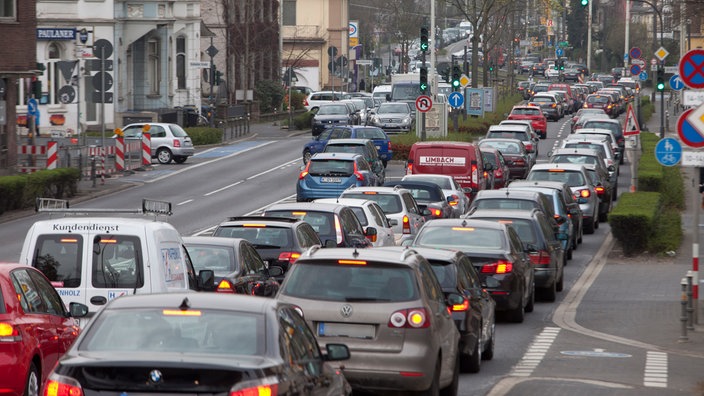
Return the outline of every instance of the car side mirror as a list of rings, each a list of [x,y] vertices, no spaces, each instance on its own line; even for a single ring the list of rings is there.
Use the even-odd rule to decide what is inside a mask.
[[[615,171],[615,167],[614,165],[610,165],[608,168],[609,173],[610,172],[614,172]]]
[[[548,157],[552,157],[553,153],[553,151],[549,151],[547,154]]]
[[[348,360],[350,357],[350,352],[348,347],[344,344],[326,344],[325,349],[326,353],[325,353],[324,357],[326,361],[335,361]]]
[[[462,305],[464,302],[464,297],[459,294],[455,293],[449,293],[446,298],[446,302],[447,306]]]
[[[494,168],[493,164],[489,163],[488,163],[484,165],[484,171],[493,171],[494,169]]]
[[[216,288],[214,270],[200,270],[198,274],[198,285],[200,290],[207,291],[214,291]]]
[[[565,223],[567,219],[565,216],[557,216],[556,218],[555,216],[556,223],[559,225],[561,225]]]
[[[413,244],[413,240],[411,239],[406,239],[401,242],[401,246],[404,247],[412,246]]]
[[[336,248],[337,246],[337,245],[336,241],[329,239],[328,238],[325,242],[324,247],[327,248]]]
[[[282,267],[277,266],[272,266],[268,268],[268,273],[270,277],[277,277],[282,276],[284,272]]]
[[[374,227],[367,227],[366,231],[365,232],[365,236],[370,237],[378,235],[377,229]]]
[[[85,317],[88,315],[89,309],[87,305],[80,303],[75,302],[71,302],[69,305],[69,316],[71,317],[78,318]]]

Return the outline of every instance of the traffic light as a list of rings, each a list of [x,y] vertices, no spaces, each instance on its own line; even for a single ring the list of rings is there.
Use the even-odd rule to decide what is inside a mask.
[[[215,72],[215,78],[214,83],[215,85],[219,85],[223,82],[222,77],[223,73],[221,71],[217,70]]]
[[[559,64],[557,61],[554,65],[554,70],[559,70]]]
[[[426,94],[428,90],[428,71],[427,67],[423,66],[420,69],[420,90],[422,94]]]
[[[489,72],[492,72],[494,69],[494,64],[492,63],[490,64],[489,65],[489,69],[488,67]]]
[[[564,70],[565,67],[564,66],[565,63],[564,60],[560,60],[559,63],[560,70]]]
[[[665,86],[664,77],[664,71],[662,67],[658,66],[657,73],[657,83],[656,87],[658,92],[660,92],[664,91]]]
[[[589,0],[580,0],[580,3],[582,7],[584,7],[588,6],[589,2]]]
[[[420,28],[420,50],[423,52],[427,52],[429,48],[429,37],[428,28],[424,26]]]
[[[36,77],[32,77],[32,80],[30,86],[30,91],[34,98],[38,99],[42,97],[42,81],[40,80]]]
[[[452,86],[455,90],[459,88],[461,84],[460,83],[461,71],[459,66],[453,66],[452,75],[452,79],[451,84]]]

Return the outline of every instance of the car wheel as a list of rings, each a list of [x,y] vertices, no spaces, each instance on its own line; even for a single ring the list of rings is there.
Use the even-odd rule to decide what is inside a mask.
[[[529,313],[534,311],[535,301],[535,288],[533,285],[531,288],[531,292],[527,303],[525,308],[525,312]]]
[[[571,260],[573,257],[573,248],[572,243],[568,248],[565,254],[567,260]],[[566,260],[565,263],[566,265]]]
[[[594,217],[595,221],[594,222],[594,228],[595,230],[599,228],[599,223],[600,213],[597,213]]]
[[[39,372],[35,364],[32,362],[30,365],[29,371],[26,382],[25,387],[24,396],[40,396],[40,385]]]
[[[455,366],[453,371],[453,375],[451,383],[440,391],[440,395],[445,396],[457,396],[458,392],[459,382],[459,375],[460,367],[459,350],[457,357],[455,361]]]
[[[609,210],[605,210],[607,211],[601,212],[599,214],[599,221],[602,222],[607,222],[608,220],[608,216]],[[612,202],[611,200],[610,202]],[[611,206],[610,204],[609,206]]]
[[[462,356],[461,365],[462,372],[471,373],[476,373],[480,371],[481,361],[481,350],[480,346],[482,335],[482,327],[480,324],[479,332],[476,343],[470,354],[464,355]]]
[[[173,156],[171,152],[168,148],[160,148],[157,152],[157,159],[159,163],[163,164],[167,164],[171,162],[173,158]]]
[[[625,163],[625,159],[623,155],[622,155],[619,161],[620,164],[624,164]]]
[[[492,325],[491,328],[490,332],[491,332],[490,338],[486,342],[484,350],[482,354],[482,359],[485,360],[492,360],[494,355],[495,343],[495,325]]]
[[[180,164],[185,163],[188,157],[184,156],[177,156],[179,157],[174,157],[173,159],[175,163]]]
[[[303,154],[303,163],[306,164],[309,162],[312,155],[310,151],[311,150],[306,149]]]
[[[544,300],[550,302],[554,302],[556,299],[556,288],[557,280],[555,280],[551,285],[543,289],[542,290],[542,296]]]
[[[382,160],[382,163],[385,169],[387,167],[388,161],[386,160]]]
[[[594,233],[596,228],[594,219],[589,219],[589,220],[588,224],[586,224],[584,229],[584,233],[588,234],[592,234]]]
[[[578,244],[579,244],[583,243],[583,239],[584,231],[583,227],[580,227],[579,234],[579,236],[577,240]]]
[[[525,315],[524,306],[526,309],[529,305],[524,305],[524,301],[523,297],[522,297],[520,302],[516,308],[512,310],[508,311],[509,320],[512,322],[517,323],[521,323],[524,321]],[[523,295],[523,293],[521,290],[521,295]]]

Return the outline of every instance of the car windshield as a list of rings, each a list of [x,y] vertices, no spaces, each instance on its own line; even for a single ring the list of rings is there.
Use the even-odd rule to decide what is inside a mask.
[[[404,103],[382,103],[377,110],[377,114],[405,113],[407,114],[409,113],[408,109],[408,105]]]
[[[414,245],[438,248],[455,249],[465,251],[472,249],[503,249],[506,245],[505,236],[502,230],[496,229],[488,229],[476,227],[466,227],[459,226],[455,227],[423,227],[414,242]]]
[[[172,308],[144,308],[105,310],[93,323],[77,349],[82,352],[146,353],[152,352],[197,353],[224,355],[238,355],[261,356],[265,351],[264,338],[266,334],[264,330],[264,319],[262,315],[232,310],[188,310],[189,315],[185,315],[175,306]]]
[[[562,169],[556,169],[554,170],[534,170],[529,173],[527,180],[544,181],[555,181],[564,183],[571,187],[585,186],[586,182],[582,173],[575,171],[566,171]]]
[[[420,84],[418,83],[415,84],[394,85],[392,89],[391,99],[394,101],[405,100],[415,100],[420,94]]]
[[[348,109],[346,105],[331,105],[327,106],[321,106],[316,114],[317,115],[346,115],[349,113]]]
[[[362,139],[388,139],[382,129],[375,127],[368,127],[366,128],[361,128],[356,130],[356,137]]]
[[[266,249],[279,249],[292,247],[292,232],[290,228],[278,227],[269,225],[249,224],[240,224],[242,225],[222,226],[217,228],[213,235],[219,237],[242,238],[253,244],[257,249],[261,248]]]
[[[349,193],[343,193],[343,197],[347,198],[364,199],[373,201],[377,203],[385,214],[391,214],[400,213],[403,209],[400,197],[395,194],[367,194],[361,193],[351,192]]]
[[[234,259],[234,249],[230,247],[210,245],[200,244],[187,244],[186,246],[196,272],[203,270],[212,270],[217,273],[232,272],[236,270],[236,263]]]
[[[292,271],[287,274],[287,278],[281,290],[283,294],[294,297],[327,301],[344,302],[353,302],[357,301],[382,303],[408,301],[418,299],[419,293],[413,270],[402,266],[368,262],[364,265],[352,265],[338,264],[336,260],[330,263],[317,262],[313,263],[297,263]]]
[[[335,176],[333,175],[342,176],[351,176],[354,172],[354,161],[347,160],[325,159],[314,159],[309,162],[309,165],[307,171],[312,176]]]

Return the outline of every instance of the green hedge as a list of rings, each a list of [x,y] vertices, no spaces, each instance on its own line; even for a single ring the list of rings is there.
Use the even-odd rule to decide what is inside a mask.
[[[609,223],[611,227],[611,231],[614,236],[622,245],[624,254],[631,255],[645,251],[648,247],[648,243],[655,229],[658,211],[659,211],[661,198],[660,194],[656,192],[635,192],[633,193],[624,193],[619,196],[618,203],[609,215]]]
[[[36,197],[55,198],[61,199],[71,197],[76,195],[78,191],[78,182],[80,179],[80,170],[73,168],[62,168],[53,170],[43,170],[30,174],[25,175],[5,176],[0,177],[0,214],[6,211],[30,208],[34,206]]]
[[[223,135],[223,130],[218,128],[202,127],[193,127],[185,129],[191,138],[194,146],[217,144],[222,143]]]

